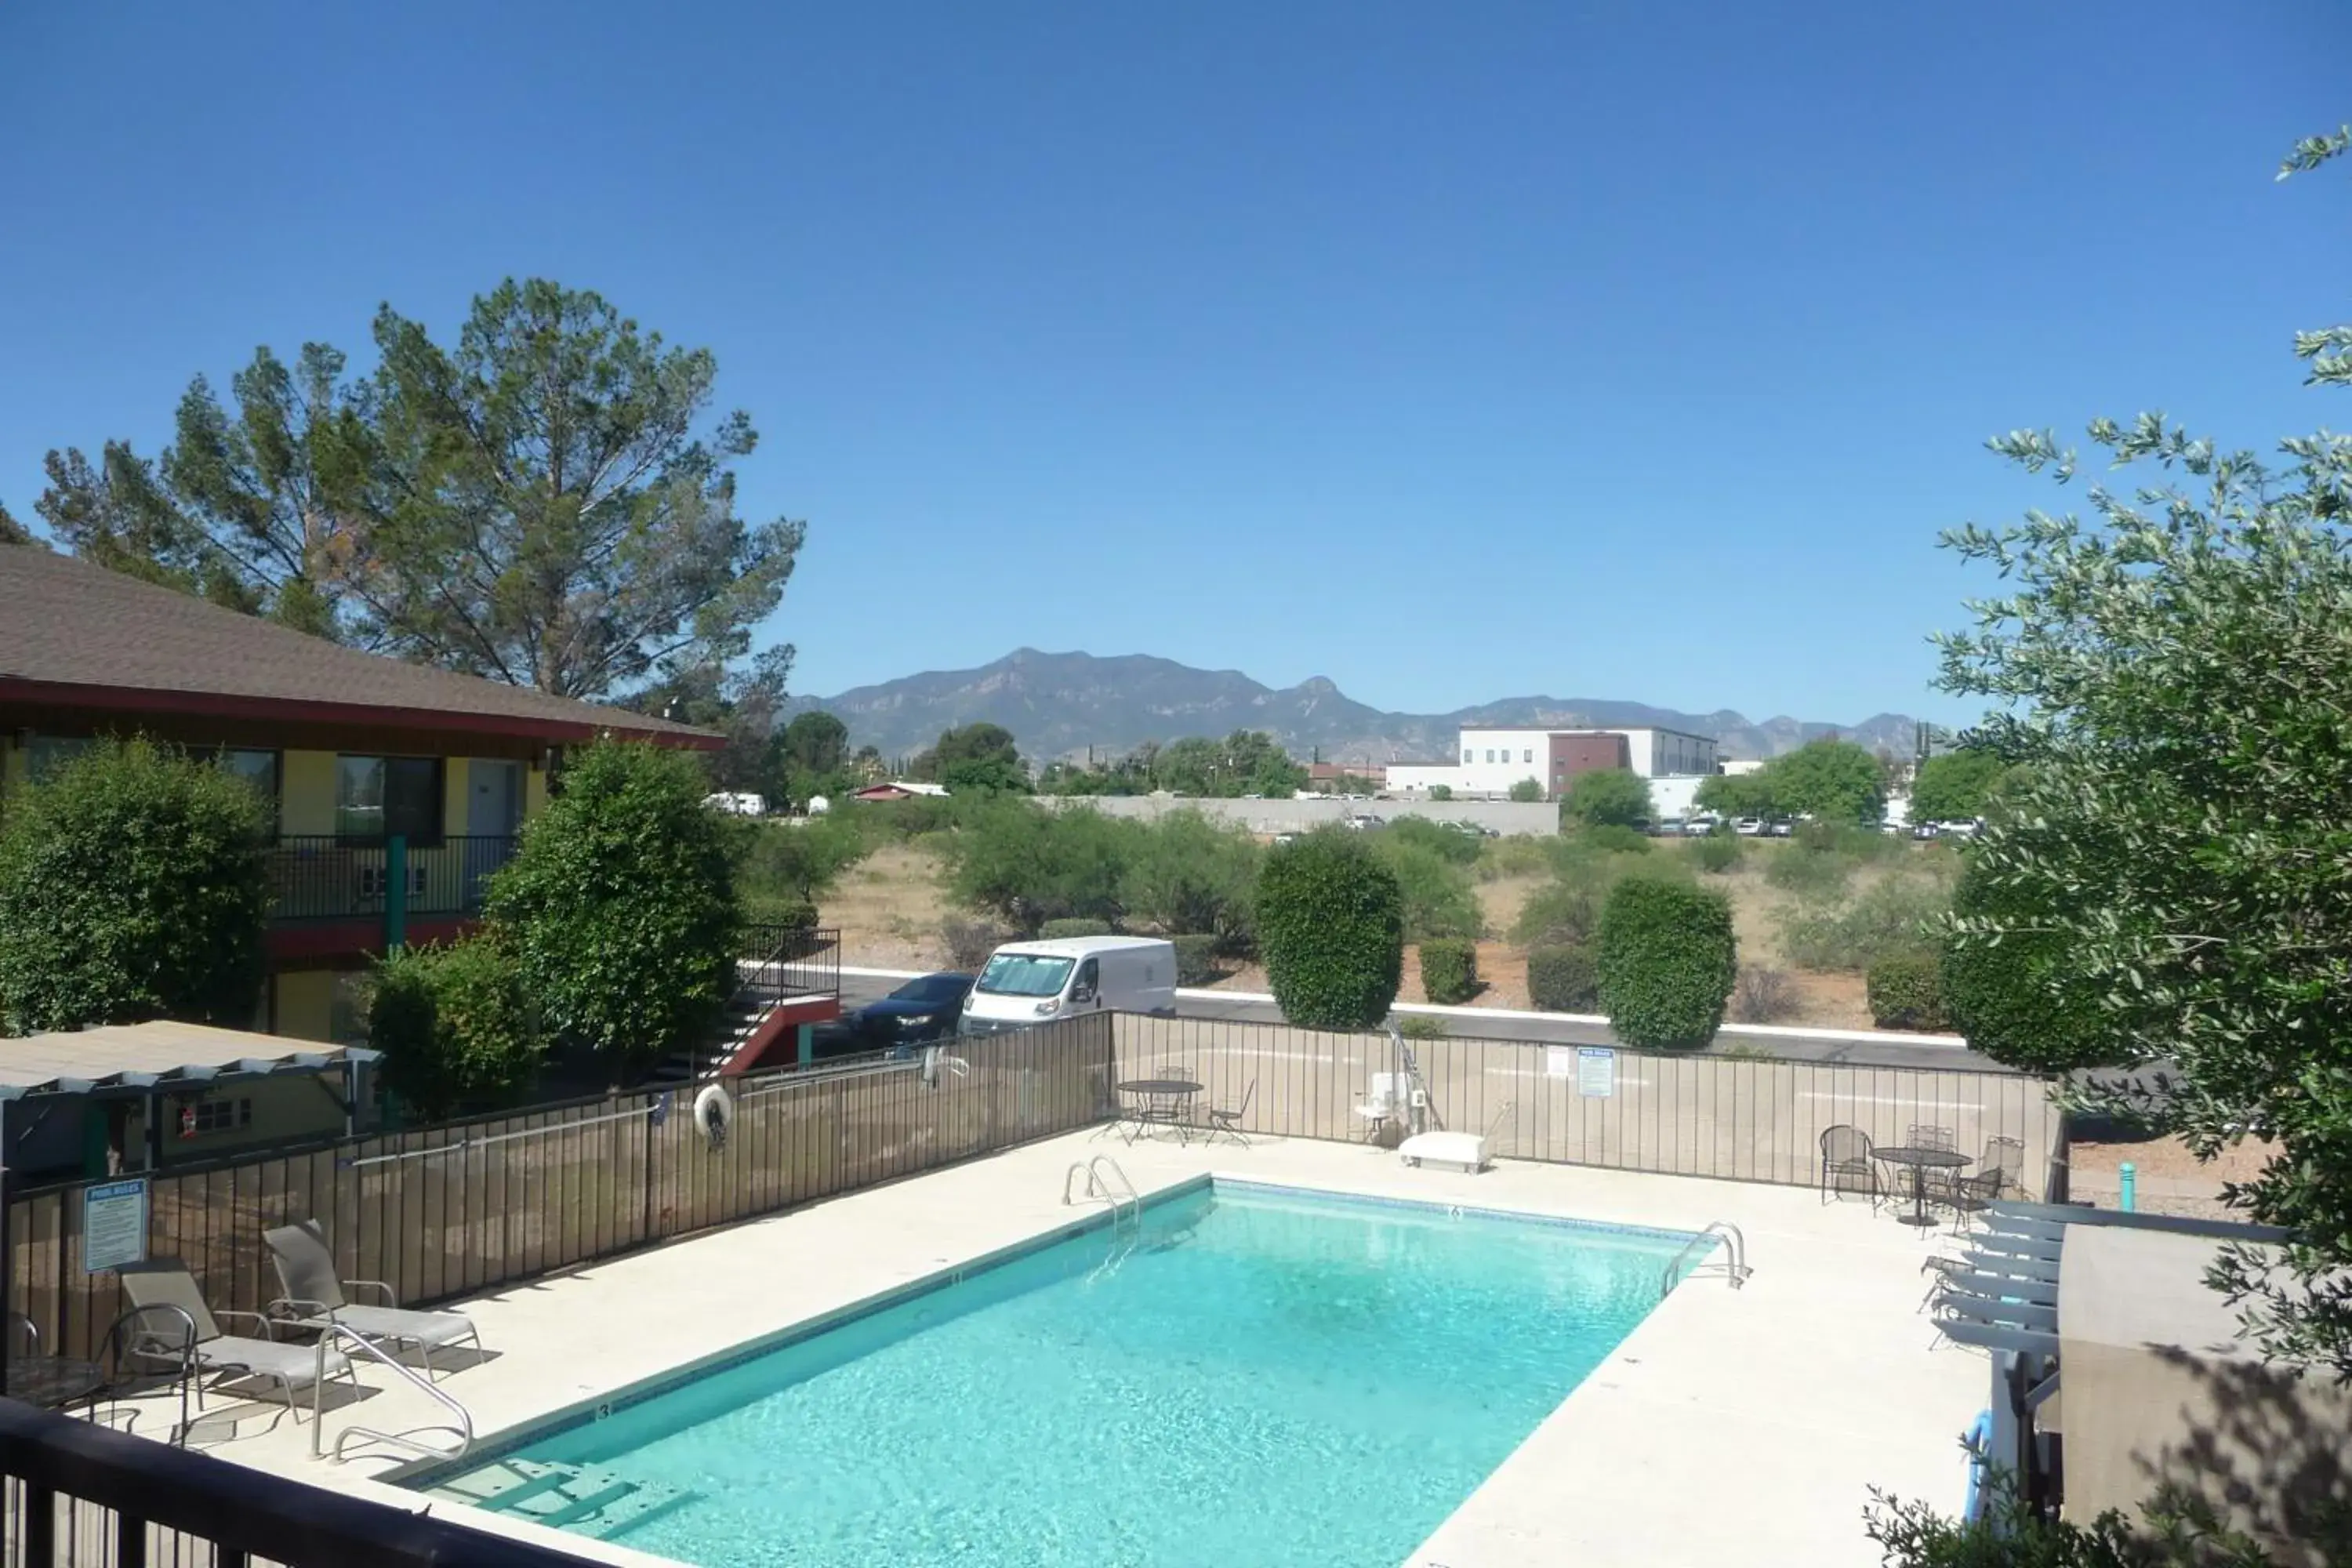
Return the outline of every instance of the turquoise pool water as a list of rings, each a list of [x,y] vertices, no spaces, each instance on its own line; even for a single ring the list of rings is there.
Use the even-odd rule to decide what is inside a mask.
[[[854,1568],[954,1563],[967,1568],[1391,1567],[1423,1541],[1657,1302],[1662,1271],[1685,1237],[1348,1201],[1226,1184],[1154,1205],[1128,1226],[1066,1239],[547,1436],[434,1489],[695,1564]]]

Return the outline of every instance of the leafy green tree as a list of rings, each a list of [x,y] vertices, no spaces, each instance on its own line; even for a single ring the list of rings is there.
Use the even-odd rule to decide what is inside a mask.
[[[97,742],[39,782],[12,792],[0,813],[0,1033],[23,1033],[166,1017],[250,1028],[265,982],[264,930],[270,900],[263,848],[268,822],[262,804],[249,786],[209,764],[142,740]]]
[[[137,456],[126,442],[108,441],[94,466],[79,449],[48,452],[44,461],[48,485],[34,505],[53,537],[75,554],[102,567],[194,595],[240,612],[257,613],[263,605],[259,591],[238,577],[229,561],[173,500],[151,461]]]
[[[795,715],[776,736],[776,756],[784,772],[793,778],[820,778],[842,773],[848,759],[848,730],[840,719],[829,713],[813,710]]]
[[[678,750],[608,740],[573,754],[546,810],[525,826],[515,858],[491,879],[487,915],[512,951],[544,1026],[561,1041],[594,1053],[618,1070],[643,1066],[698,1040],[735,988],[740,918],[734,877],[744,827],[703,806],[708,781],[696,757]]]
[[[520,965],[510,952],[493,935],[478,934],[451,944],[404,947],[385,956],[376,966],[370,1002],[369,1044],[383,1053],[384,1085],[427,1120],[443,1120],[464,1110],[493,1108],[511,1101],[535,1080],[545,1054]]]
[[[1947,546],[1999,574],[2008,593],[1975,606],[1975,628],[1942,638],[1944,689],[1991,703],[1983,740],[2021,765],[1973,854],[1989,911],[1955,918],[1957,943],[1996,951],[2021,932],[2053,938],[2101,1009],[2074,1062],[2172,1065],[2168,1089],[2143,1106],[2207,1155],[2248,1136],[2282,1147],[2259,1177],[2228,1191],[2249,1215],[2296,1233],[2278,1275],[2237,1257],[2215,1275],[2267,1350],[2352,1369],[2352,868],[2343,782],[2352,775],[2352,437],[2326,430],[2280,442],[2281,465],[2214,445],[2153,414],[2091,425],[2089,439],[2118,464],[2162,469],[2132,491],[2101,485],[2088,492],[2092,518],[2032,512],[2019,525],[1948,532]],[[2352,324],[2297,336],[2314,384],[2352,385]],[[1991,444],[2024,469],[2071,481],[2077,458],[2046,432],[2022,431]],[[2298,145],[2284,173],[2309,168],[2343,151],[2352,133]]]
[[[1251,931],[1250,900],[1264,854],[1254,837],[1242,826],[1214,822],[1195,811],[1171,813],[1137,834],[1122,884],[1122,897],[1130,919],[1148,923],[1169,934],[1208,934],[1226,952],[1246,947]]]
[[[1520,803],[1533,803],[1541,801],[1544,797],[1544,790],[1540,782],[1533,778],[1526,778],[1513,784],[1507,791],[1510,801]]]
[[[1139,826],[1084,808],[1051,811],[1025,799],[1009,796],[985,800],[974,808],[950,846],[948,885],[952,899],[967,907],[993,914],[1026,935],[1049,920],[1084,918],[1118,924],[1127,913],[1124,892],[1140,834]]]
[[[844,874],[870,853],[872,846],[854,815],[845,810],[793,821],[760,824],[752,829],[750,847],[738,879],[747,910],[816,902],[831,892]]]
[[[785,700],[787,679],[795,651],[789,644],[772,646],[757,655],[749,666],[732,669],[714,664],[673,669],[666,679],[628,697],[624,705],[642,712],[719,731],[725,741],[719,750],[708,755],[706,764],[711,786],[722,791],[759,793],[778,808],[791,798],[772,762],[775,720]]]
[[[943,731],[934,746],[918,757],[911,771],[915,777],[938,782],[956,795],[1025,794],[1029,787],[1029,776],[1012,733],[993,723],[979,722]]]
[[[35,542],[29,531],[10,513],[5,504],[0,504],[0,545],[29,545]]]
[[[1483,931],[1483,918],[1468,868],[1447,853],[1395,834],[1392,829],[1371,836],[1374,852],[1391,868],[1402,896],[1406,942],[1416,942],[1443,939],[1475,940]]]
[[[1649,821],[1653,810],[1649,782],[1626,769],[1610,768],[1591,771],[1574,776],[1560,809],[1564,822],[1588,826],[1609,826],[1635,828]]]
[[[1454,792],[1451,786],[1444,784],[1431,784],[1427,791],[1430,801],[1441,803],[1451,802],[1454,797]]]
[[[1685,883],[1629,876],[1612,888],[1601,916],[1597,942],[1600,999],[1615,1035],[1629,1045],[1643,1049],[1705,1046],[1719,1029],[1737,976],[1737,951],[1729,903],[1722,894]]]
[[[1699,807],[1730,818],[1767,816],[1782,814],[1785,809],[1775,795],[1773,782],[1765,769],[1745,773],[1713,775],[1702,781],[1696,793],[1695,801]]]
[[[1884,779],[1876,758],[1866,749],[1851,742],[1820,738],[1769,761],[1762,770],[1777,810],[1790,814],[1810,814],[1824,821],[1842,823],[1875,822],[1884,815]]]
[[[1359,834],[1325,828],[1273,849],[1261,874],[1255,900],[1259,944],[1274,994],[1286,1019],[1303,1027],[1339,1030],[1370,1028],[1385,1018],[1401,985],[1403,941],[1403,900],[1394,874]]]
[[[1932,757],[1921,764],[1911,788],[1910,819],[1914,822],[1965,821],[1985,816],[1990,794],[2009,765],[1993,752],[1976,747],[1966,747]]]

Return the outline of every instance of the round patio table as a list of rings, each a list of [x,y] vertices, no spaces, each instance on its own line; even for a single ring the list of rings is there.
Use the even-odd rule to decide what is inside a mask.
[[[1140,1101],[1129,1119],[1133,1129],[1128,1140],[1130,1143],[1153,1123],[1172,1126],[1178,1133],[1181,1143],[1189,1143],[1184,1113],[1192,1099],[1202,1091],[1204,1086],[1197,1080],[1175,1077],[1120,1080],[1117,1085],[1118,1090]]]
[[[1914,1208],[1910,1214],[1897,1215],[1898,1223],[1923,1227],[1936,1223],[1926,1208],[1926,1176],[1928,1169],[1958,1170],[1972,1163],[1972,1157],[1944,1149],[1905,1146],[1875,1148],[1874,1157],[1891,1165],[1907,1166],[1911,1172]]]

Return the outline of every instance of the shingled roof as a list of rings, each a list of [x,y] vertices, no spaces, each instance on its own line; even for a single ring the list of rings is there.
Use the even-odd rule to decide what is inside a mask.
[[[516,734],[557,741],[585,740],[604,731],[700,748],[715,747],[720,739],[706,730],[349,648],[35,546],[0,546],[0,699],[131,711],[154,710],[264,718],[360,721]]]

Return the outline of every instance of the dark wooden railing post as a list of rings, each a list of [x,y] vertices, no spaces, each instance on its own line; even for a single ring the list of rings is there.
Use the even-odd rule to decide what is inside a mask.
[[[394,834],[385,843],[383,934],[384,946],[387,953],[398,951],[404,943],[408,893],[407,863],[408,844],[404,836]]]

